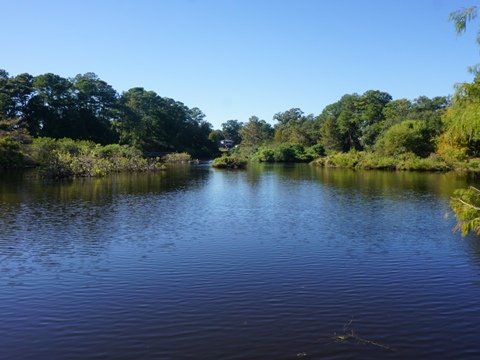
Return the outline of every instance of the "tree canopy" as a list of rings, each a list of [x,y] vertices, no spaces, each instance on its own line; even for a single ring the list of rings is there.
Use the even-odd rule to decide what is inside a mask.
[[[140,87],[132,88],[120,95],[107,83],[91,72],[77,75],[72,78],[66,78],[50,73],[34,76],[24,73],[11,78],[5,70],[0,70],[0,119],[16,119],[27,128],[33,137],[70,138],[76,140],[87,140],[102,144],[118,143],[132,145],[145,152],[172,151],[186,151],[197,156],[207,156],[218,150],[215,143],[208,138],[213,126],[205,120],[205,114],[196,107],[190,109],[182,103],[166,97],[162,97],[153,92]]]

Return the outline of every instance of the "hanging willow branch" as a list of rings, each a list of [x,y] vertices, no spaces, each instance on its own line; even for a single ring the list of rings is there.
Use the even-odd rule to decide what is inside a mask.
[[[480,236],[480,190],[472,186],[468,189],[464,189],[456,190],[454,194],[457,196],[451,199],[451,206],[455,214],[457,220],[457,224],[453,231],[461,230],[463,236],[467,235],[469,232],[473,231],[478,236]]]
[[[477,6],[471,6],[471,7],[458,10],[449,14],[449,21],[453,21],[456,32],[458,36],[465,32],[467,27],[467,23],[474,20],[477,16]],[[469,67],[469,71],[474,74],[478,73],[480,69],[480,64],[476,64],[476,65]],[[480,44],[480,28],[477,32],[477,36],[476,41],[479,46]]]
[[[453,21],[457,35],[461,35],[462,33],[466,31],[467,22],[474,20],[477,16],[477,6],[473,6],[468,8],[464,8],[451,13],[449,16],[449,21]],[[477,41],[480,45],[480,39],[478,36]],[[480,36],[480,32],[478,35]]]

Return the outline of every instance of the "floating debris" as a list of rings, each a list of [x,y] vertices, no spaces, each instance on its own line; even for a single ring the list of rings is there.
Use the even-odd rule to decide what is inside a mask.
[[[379,347],[388,350],[396,352],[396,349],[390,347],[371,340],[366,339],[359,337],[354,329],[349,329],[353,321],[353,317],[350,321],[343,326],[343,333],[340,334],[334,333],[334,336],[324,339],[331,342],[328,344],[335,343],[360,344],[366,345],[367,344]]]

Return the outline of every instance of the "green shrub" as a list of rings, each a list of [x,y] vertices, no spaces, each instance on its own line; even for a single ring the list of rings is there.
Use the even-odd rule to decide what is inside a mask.
[[[306,153],[314,158],[320,157],[321,156],[325,156],[326,153],[325,150],[324,146],[320,144],[316,144],[318,145],[311,146],[311,147],[306,149]]]
[[[58,150],[58,147],[55,139],[46,137],[40,137],[34,139],[30,147],[30,155],[35,163],[42,164],[48,157],[51,151]]]
[[[300,144],[285,144],[274,147],[262,146],[258,148],[257,152],[252,156],[252,160],[262,162],[308,162],[313,160],[314,156],[310,153],[306,152],[304,147]]]
[[[295,162],[296,158],[296,152],[294,148],[290,146],[284,146],[282,145],[275,148],[274,147],[273,153],[273,157],[275,162]]]
[[[47,178],[63,178],[104,176],[109,173],[130,171],[134,172],[143,171],[154,171],[166,169],[164,165],[160,163],[159,159],[144,159],[141,155],[140,151],[130,146],[114,144],[103,146],[86,141],[74,141],[70,139],[63,139],[57,140],[46,138],[38,138],[32,146],[32,153],[36,155],[40,175]]]
[[[260,146],[257,150],[252,156],[252,160],[254,161],[263,162],[274,162],[274,150],[266,146]]]
[[[184,152],[180,153],[170,153],[166,155],[161,159],[167,163],[186,163],[191,162],[192,158],[188,153]]]
[[[424,120],[406,120],[389,128],[381,139],[379,139],[375,146],[375,150],[381,155],[386,156],[395,156],[406,153],[412,153],[421,157],[426,157],[435,150],[435,145],[433,141],[431,132]]]
[[[64,138],[56,140],[56,149],[63,153],[68,153],[75,156],[78,155],[86,155],[90,153],[95,148],[95,144],[91,141],[79,140],[73,140],[69,138]]]
[[[6,167],[10,167],[22,165],[24,160],[24,156],[21,150],[21,145],[16,141],[9,136],[5,136],[7,137],[0,138],[0,166]]]
[[[127,158],[139,157],[142,155],[141,151],[132,146],[115,144],[110,144],[104,146],[100,145],[96,145],[94,151],[99,157],[104,158],[124,157]]]
[[[246,167],[248,162],[246,158],[234,154],[232,155],[225,155],[218,158],[214,159],[212,166],[218,168],[244,168]]]
[[[423,158],[419,157],[412,153],[407,153],[400,157],[397,165],[397,169],[402,170],[425,171],[447,171],[451,169],[446,163],[433,154],[427,158]]]
[[[314,162],[315,165],[329,167],[337,167],[357,169],[401,170],[430,171],[447,171],[452,168],[434,153],[427,158],[422,158],[412,153],[405,153],[394,157],[392,156],[387,157],[371,152],[350,152],[348,153],[337,153],[318,158]]]

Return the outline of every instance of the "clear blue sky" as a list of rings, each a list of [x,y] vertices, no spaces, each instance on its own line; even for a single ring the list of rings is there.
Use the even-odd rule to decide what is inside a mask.
[[[477,4],[460,0],[167,0],[0,0],[0,67],[14,76],[25,72],[35,76],[49,72],[68,78],[80,73],[93,72],[120,93],[137,86],[201,109],[216,129],[230,118],[245,122],[253,114],[273,124],[272,118],[275,113],[298,107],[306,113],[318,115],[329,104],[336,102],[345,94],[379,90],[390,93],[394,99],[405,98],[412,100],[421,95],[432,97],[452,94],[455,83],[473,80],[466,68],[480,62],[480,49],[475,42],[478,23],[473,23],[463,36],[457,37],[448,16],[451,11]]]

